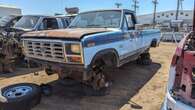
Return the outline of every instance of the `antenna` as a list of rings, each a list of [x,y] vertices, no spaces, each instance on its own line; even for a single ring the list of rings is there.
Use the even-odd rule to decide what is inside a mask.
[[[157,0],[153,0],[152,3],[154,4],[154,8],[153,19],[153,26],[155,26],[156,22],[156,12],[158,1]]]
[[[134,9],[135,13],[137,13],[137,9],[139,8],[139,4],[138,6],[139,2],[138,0],[133,0],[133,5],[132,6]]]
[[[115,3],[116,7],[119,8],[122,6],[122,3]]]

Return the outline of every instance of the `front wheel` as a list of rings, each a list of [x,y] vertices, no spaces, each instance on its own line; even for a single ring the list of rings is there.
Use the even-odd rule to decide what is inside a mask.
[[[112,67],[106,65],[103,60],[97,60],[92,67],[93,69],[93,73],[92,71],[93,76],[90,81],[89,81],[92,86],[95,90],[99,90],[103,88],[108,88],[111,84],[111,80],[110,82],[111,77],[111,73],[109,73],[109,69],[110,71]]]

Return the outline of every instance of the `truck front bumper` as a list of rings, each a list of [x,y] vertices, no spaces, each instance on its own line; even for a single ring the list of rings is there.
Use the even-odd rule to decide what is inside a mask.
[[[176,100],[171,96],[169,92],[167,92],[164,102],[161,108],[161,110],[195,110],[195,108],[192,107],[183,103],[180,101]]]
[[[40,60],[32,58],[28,58],[28,60],[37,62],[38,63],[42,65],[43,65],[44,68],[48,68],[52,70],[53,70],[59,74],[59,76],[63,76],[61,77],[69,75],[72,73],[76,73],[82,76],[82,80],[87,81],[91,75],[90,72],[91,74],[92,68],[91,70],[90,66],[85,67],[85,65],[83,64],[74,64],[62,63],[58,63],[42,60]]]

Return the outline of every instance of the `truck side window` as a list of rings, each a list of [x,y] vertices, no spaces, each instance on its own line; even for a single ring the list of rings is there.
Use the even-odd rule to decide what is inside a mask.
[[[69,26],[69,23],[67,19],[63,19],[63,17],[61,20],[65,29],[67,27]]]
[[[135,29],[135,26],[132,14],[127,13],[126,15],[125,13],[125,17],[128,25],[128,30]]]
[[[58,29],[59,28],[58,25],[57,19],[53,18],[45,18],[43,21],[43,29],[46,30]]]

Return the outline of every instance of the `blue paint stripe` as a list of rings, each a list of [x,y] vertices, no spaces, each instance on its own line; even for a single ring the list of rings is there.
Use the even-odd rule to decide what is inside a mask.
[[[120,41],[125,40],[124,36],[125,34],[121,32],[109,32],[107,33],[96,34],[96,35],[86,38],[84,42],[83,41],[83,45],[84,47],[88,47],[88,44],[93,43],[95,43],[95,46],[105,44],[116,42]],[[160,31],[154,30],[149,30],[145,31],[142,31],[140,35],[138,36],[142,36],[147,37],[148,35],[152,35],[155,34],[160,33]],[[134,38],[134,36],[130,34],[130,38]]]
[[[85,40],[83,44],[84,47],[88,47],[88,44],[91,43],[95,43],[95,46],[109,43],[114,42],[115,42],[119,41],[124,40],[123,33],[116,32],[118,33],[114,32],[116,33],[107,34],[103,34],[94,36],[95,37],[90,37],[86,39]]]

